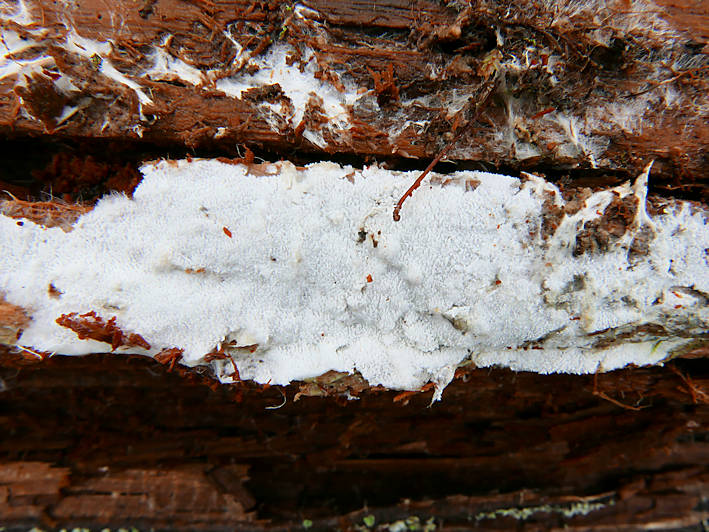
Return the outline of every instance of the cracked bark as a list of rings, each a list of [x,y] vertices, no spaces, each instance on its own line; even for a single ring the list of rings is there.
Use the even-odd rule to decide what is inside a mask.
[[[464,127],[449,156],[460,167],[540,172],[568,186],[608,186],[638,174],[652,158],[654,193],[706,202],[709,10],[702,2],[658,0],[651,5],[623,3],[577,6],[477,2],[471,10],[463,2],[334,2],[311,0],[298,4],[164,0],[118,3],[25,1],[4,3],[0,27],[32,45],[5,57],[9,65],[44,61],[41,69],[0,78],[0,131],[4,135],[2,187],[21,199],[40,198],[48,189],[67,200],[89,202],[109,190],[133,190],[138,161],[185,154],[237,156],[236,144],[245,144],[266,158],[378,160],[397,168],[423,167]],[[480,526],[491,528],[697,528],[707,519],[708,431],[706,347],[662,367],[632,368],[596,376],[544,376],[500,370],[461,370],[441,403],[427,410],[430,393],[407,395],[367,388],[357,377],[329,376],[279,389],[252,385],[218,386],[198,372],[174,371],[145,358],[103,355],[35,361],[3,347],[0,362],[0,526],[121,526],[217,530],[232,526],[260,530],[304,527],[352,529],[403,522],[412,529],[430,522],[440,529]],[[247,83],[239,98],[217,87],[221,79],[253,80],[278,47],[288,50],[289,60],[343,104],[344,115],[334,120],[321,94],[308,94],[300,103],[279,83]],[[155,74],[156,49],[201,73],[193,84],[185,74]],[[20,310],[1,305],[1,341],[8,344],[24,318]],[[105,53],[91,55],[69,47],[73,32],[85,39],[112,43]],[[75,215],[56,203],[36,208],[38,218]],[[106,75],[109,64],[148,97]],[[64,75],[77,90],[62,91],[55,82]],[[361,395],[359,401],[345,401],[345,392]],[[24,5],[31,19],[16,16]]]

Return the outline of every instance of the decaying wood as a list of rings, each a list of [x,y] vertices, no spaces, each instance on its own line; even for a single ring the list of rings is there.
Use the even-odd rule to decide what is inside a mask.
[[[349,3],[309,0],[301,3],[167,0],[126,2],[7,0],[3,9],[7,61],[24,61],[18,73],[6,72],[0,82],[0,130],[11,135],[50,133],[58,138],[134,138],[158,143],[233,151],[237,142],[283,154],[289,151],[385,157],[433,158],[461,127],[465,129],[449,158],[511,168],[564,169],[582,168],[636,175],[649,160],[655,159],[654,175],[667,187],[694,194],[704,189],[709,139],[707,91],[709,7],[703,2],[656,0],[652,2],[494,2],[370,1]],[[287,74],[273,76],[269,63],[277,52],[285,55]],[[490,82],[496,87],[481,113],[472,116]],[[92,54],[83,38],[107,47]],[[25,44],[13,49],[9,32]],[[305,93],[296,97],[288,79]]]
[[[373,521],[372,529],[385,530],[396,521],[435,525],[435,530],[454,530],[462,526],[583,529],[696,527],[707,518],[708,405],[700,399],[709,388],[706,365],[697,359],[681,359],[664,368],[635,368],[594,376],[540,375],[499,370],[461,370],[446,392],[446,400],[427,409],[432,391],[395,402],[397,392],[359,389],[356,380],[335,377],[286,387],[284,406],[280,390],[246,383],[231,386],[217,385],[197,373],[175,372],[148,358],[128,356],[51,357],[43,362],[4,351],[0,359],[0,431],[0,514],[5,526],[21,525],[211,529],[237,525],[254,530],[298,529],[311,522],[316,529],[355,529]],[[628,409],[598,396],[598,392],[639,410]],[[348,390],[361,397],[348,401]]]
[[[238,156],[244,143],[262,155],[307,160],[349,158],[422,168],[452,143],[448,157],[462,168],[532,170],[583,186],[610,185],[636,175],[652,159],[654,192],[707,202],[709,127],[709,4],[690,0],[543,2],[328,1],[134,0],[124,2],[9,0],[0,2],[0,133],[5,137],[0,183],[8,193],[1,214],[69,229],[93,199],[110,190],[130,193],[139,181],[136,162],[190,153]],[[188,371],[178,364],[178,351],[163,353],[164,365],[147,358],[96,354],[81,358],[0,346],[0,528],[123,527],[218,530],[231,529],[456,530],[468,527],[538,529],[698,529],[709,520],[709,380],[706,343],[661,367],[633,368],[591,376],[539,375],[502,370],[460,369],[442,401],[428,409],[432,392],[402,393],[371,388],[361,376],[331,373],[283,388],[246,382],[219,386],[202,367]],[[0,299],[0,344],[14,345],[29,313]],[[276,54],[284,54],[284,75],[272,74]],[[286,82],[309,88],[299,96]]]

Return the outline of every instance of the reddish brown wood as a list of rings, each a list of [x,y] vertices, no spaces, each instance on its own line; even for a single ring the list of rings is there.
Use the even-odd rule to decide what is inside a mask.
[[[699,0],[660,0],[653,4],[605,3],[570,9],[566,3],[512,2],[449,2],[387,0],[348,2],[309,0],[300,4],[304,16],[295,16],[287,3],[275,2],[158,0],[117,2],[25,0],[33,16],[49,31],[45,39],[24,56],[45,54],[55,59],[56,69],[81,85],[80,93],[70,97],[58,93],[45,75],[34,76],[25,87],[16,87],[12,76],[0,80],[0,130],[7,135],[51,134],[59,138],[116,139],[233,153],[238,142],[283,156],[295,150],[316,157],[347,154],[381,158],[434,158],[459,128],[466,128],[449,157],[503,168],[549,171],[597,168],[626,176],[639,173],[649,160],[656,159],[652,174],[665,189],[696,195],[705,190],[707,169],[709,50],[707,36],[709,7]],[[170,35],[164,50],[216,79],[246,73],[233,63],[236,49],[227,36],[228,32],[253,58],[267,53],[271,47],[285,43],[302,52],[312,49],[318,65],[317,77],[339,91],[373,91],[377,100],[350,105],[347,130],[330,129],[315,96],[300,124],[269,124],[273,114],[265,104],[291,105],[278,85],[255,87],[240,98],[229,97],[208,82],[199,88],[180,80],[144,80],[139,73],[151,64],[150,52]],[[84,38],[112,42],[111,61],[121,73],[139,82],[155,103],[145,106],[141,120],[136,93],[96,72],[96,65],[56,44],[66,40],[69,26]],[[598,121],[586,129],[577,154],[568,140],[578,134],[563,130],[559,117],[574,116],[580,129],[590,109],[597,109]],[[470,111],[486,97],[482,88],[494,79],[496,91],[476,120]],[[317,147],[302,136],[305,127],[322,133],[325,145]],[[81,105],[81,110],[59,125],[56,118],[65,105]],[[562,65],[549,74],[543,64],[553,56]],[[467,106],[453,103],[453,93],[470,100]],[[621,107],[641,106],[623,120]],[[660,96],[665,92],[682,104],[674,107]],[[522,145],[534,147],[536,155],[523,154]],[[9,20],[2,25],[23,32]],[[532,62],[519,68],[509,65]]]
[[[0,512],[4,525],[39,524],[46,526],[128,526],[218,530],[235,524],[259,531],[298,527],[308,518],[318,527],[352,529],[371,513],[379,524],[415,517],[424,522],[431,518],[443,530],[476,525],[494,528],[517,526],[527,529],[559,527],[602,529],[621,526],[694,527],[709,517],[706,496],[709,477],[709,407],[697,392],[709,391],[709,374],[702,359],[681,359],[663,368],[635,368],[599,375],[596,390],[593,376],[539,375],[501,370],[461,370],[441,402],[429,407],[431,391],[394,402],[397,392],[365,390],[357,380],[326,378],[282,389],[243,383],[232,386],[217,385],[197,372],[173,371],[145,357],[111,355],[50,358],[41,363],[6,352],[0,358]],[[586,502],[597,508],[586,515],[563,515]],[[360,396],[360,400],[346,400],[346,392]],[[638,410],[623,409],[617,403],[635,406]],[[525,519],[510,517],[513,508]],[[612,402],[593,394],[601,390]]]
[[[657,0],[650,2],[574,3],[578,12],[569,14],[566,2],[451,2],[387,0],[304,0],[309,16],[294,18],[288,2],[231,0],[180,0],[74,1],[24,0],[38,24],[23,28],[5,17],[0,26],[26,36],[40,26],[48,31],[38,44],[15,58],[51,56],[57,67],[18,86],[12,76],[0,79],[1,187],[21,200],[9,203],[31,219],[65,227],[109,189],[130,193],[140,178],[136,167],[147,159],[190,155],[239,157],[244,143],[266,158],[289,158],[299,163],[328,158],[422,169],[453,140],[449,157],[464,167],[541,172],[565,185],[606,186],[638,174],[649,160],[656,159],[650,183],[656,194],[707,201],[709,126],[709,4],[700,0]],[[474,527],[536,530],[699,529],[709,518],[709,378],[706,346],[660,368],[632,368],[596,376],[538,375],[500,370],[461,369],[440,403],[430,406],[431,392],[412,394],[370,388],[361,377],[330,374],[284,388],[242,383],[225,387],[206,377],[203,367],[188,372],[178,365],[179,353],[163,352],[164,365],[146,358],[100,354],[75,359],[0,349],[0,527],[18,530],[82,526],[201,530],[388,529],[388,525],[451,530]],[[136,93],[97,74],[96,62],[63,49],[70,25],[85,38],[112,41],[109,59],[122,74],[137,79],[151,49],[171,34],[165,50],[194,67],[224,77],[240,74],[226,30],[250,55],[263,57],[277,42],[313,51],[322,81],[343,92],[347,85],[372,93],[369,103],[348,107],[348,131],[331,130],[317,98],[311,98],[301,124],[269,123],[267,104],[288,103],[277,85],[257,87],[234,99],[209,84],[199,88],[178,80],[140,81],[153,100],[141,119]],[[566,134],[556,118],[604,108],[609,121],[616,107],[641,102],[648,94],[654,97],[633,126],[608,128],[602,121],[589,129],[589,140],[603,146],[593,162],[584,151],[561,151],[553,136]],[[0,302],[0,343],[12,344],[28,317],[21,309]],[[79,83],[79,94],[62,95],[49,80],[61,72]],[[552,80],[542,67],[553,53],[563,66]],[[683,105],[666,107],[656,95],[669,88]],[[315,146],[304,137],[305,129],[322,131],[324,146]],[[539,63],[516,70],[498,64],[526,58]],[[62,108],[82,106],[69,120],[57,122]],[[533,144],[540,153],[526,158],[516,147]],[[617,29],[637,15],[639,23],[624,33]],[[451,93],[468,100],[450,111]],[[242,161],[253,164],[255,155],[247,148]]]

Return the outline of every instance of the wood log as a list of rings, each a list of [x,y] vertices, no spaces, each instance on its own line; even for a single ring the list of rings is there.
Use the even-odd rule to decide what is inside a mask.
[[[353,380],[317,379],[280,388],[250,384],[216,385],[204,376],[176,367],[175,371],[145,357],[106,355],[53,357],[43,362],[5,352],[1,356],[0,427],[4,434],[0,448],[0,513],[4,526],[39,525],[46,527],[122,527],[221,530],[228,526],[249,530],[307,529],[458,530],[470,527],[539,529],[562,528],[592,530],[654,528],[695,530],[707,517],[707,394],[709,379],[703,359],[680,359],[662,368],[633,368],[595,376],[543,375],[499,369],[460,371],[442,401],[428,408],[432,392],[405,395],[383,390],[364,390]],[[359,400],[347,400],[346,391],[359,395]]]
[[[546,3],[361,1],[348,4],[315,0],[294,4],[275,2],[144,0],[108,4],[92,1],[9,0],[3,4],[4,66],[0,83],[0,127],[7,135],[50,134],[57,138],[133,138],[167,145],[233,151],[238,142],[283,156],[296,151],[320,158],[346,154],[382,159],[432,158],[459,132],[450,159],[513,169],[560,171],[587,169],[594,175],[636,176],[651,159],[660,185],[695,194],[705,190],[706,151],[709,141],[707,92],[709,7],[694,1]]]
[[[361,178],[358,167],[375,162],[380,172],[419,169],[445,155],[436,175],[404,205],[403,222],[432,196],[456,186],[452,170],[486,170],[521,177],[520,186],[548,196],[527,247],[538,251],[595,196],[609,198],[574,231],[568,262],[625,246],[635,261],[660,241],[646,231],[651,221],[685,210],[694,221],[706,216],[709,130],[709,6],[689,0],[555,2],[305,1],[295,3],[212,0],[131,0],[125,2],[6,0],[0,5],[0,130],[3,137],[0,182],[10,196],[2,203],[3,243],[23,225],[71,230],[109,192],[133,193],[142,177],[137,168],[150,159],[168,159],[153,166],[181,167],[174,157],[217,157],[253,175],[297,166],[254,162],[254,156],[303,164],[332,160],[356,167],[345,179]],[[440,402],[441,383],[393,390],[358,372],[330,371],[281,385],[237,378],[253,355],[238,344],[180,365],[181,348],[151,352],[153,337],[126,328],[102,310],[54,316],[78,345],[90,340],[89,356],[69,357],[17,341],[40,317],[41,305],[20,305],[7,286],[26,268],[44,276],[35,241],[24,255],[6,247],[0,270],[5,299],[0,301],[0,528],[15,530],[79,527],[196,530],[454,530],[481,528],[617,530],[656,529],[699,530],[709,521],[709,384],[706,315],[706,252],[675,267],[696,277],[651,305],[671,307],[639,326],[585,331],[599,350],[618,344],[679,341],[651,365],[577,375],[536,373],[467,363],[456,368]],[[514,345],[532,357],[548,352],[554,336]],[[681,226],[659,247],[698,246],[706,232],[689,243]],[[620,184],[641,174],[652,160],[649,188]],[[49,283],[41,298],[58,302],[69,289]],[[575,302],[569,294],[547,303],[570,309]],[[224,225],[220,238],[231,243],[240,234]],[[375,249],[378,236],[363,229],[365,243]],[[469,181],[463,195],[469,199],[480,182]],[[200,276],[199,267],[188,265],[182,274]],[[570,293],[590,289],[579,281]]]

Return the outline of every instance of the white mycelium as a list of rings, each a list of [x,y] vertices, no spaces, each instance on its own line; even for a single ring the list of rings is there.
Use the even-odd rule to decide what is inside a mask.
[[[425,183],[403,206],[400,223],[392,220],[392,206],[417,175],[371,167],[360,170],[323,162],[300,169],[287,162],[247,166],[197,160],[145,164],[144,179],[131,199],[121,195],[106,196],[68,232],[0,216],[0,288],[7,301],[25,308],[33,319],[17,343],[40,351],[74,354],[111,350],[105,343],[78,339],[73,331],[54,322],[61,314],[95,312],[107,321],[114,316],[122,331],[141,334],[152,349],[122,347],[116,351],[152,354],[173,346],[184,349],[184,364],[201,364],[206,353],[227,342],[243,379],[282,384],[332,371],[358,371],[373,385],[412,390],[429,381],[444,387],[458,365],[468,360],[480,366],[501,365],[521,370],[582,373],[661,361],[708,329],[709,268],[706,261],[709,238],[704,211],[676,201],[651,218],[645,210],[646,171],[636,183],[594,193],[556,220],[555,231],[542,226],[565,203],[555,186],[531,175],[525,180],[479,172],[461,172]],[[605,243],[578,250],[581,237],[593,242],[592,230],[613,200],[637,206],[628,227]],[[216,360],[217,373],[227,382],[232,368]],[[47,293],[50,284],[63,295]],[[258,344],[257,350],[237,349]]]
[[[550,87],[564,82],[569,60],[553,48],[531,39],[524,50],[511,51],[503,47],[507,33],[497,29],[498,48],[468,64],[459,55],[448,65],[432,59],[426,76],[437,89],[412,96],[403,91],[396,111],[380,108],[377,91],[366,80],[353,78],[336,60],[332,65],[324,50],[340,48],[321,12],[296,2],[289,9],[277,38],[265,48],[245,49],[232,23],[222,30],[223,50],[233,58],[226,64],[214,64],[207,68],[190,58],[194,49],[169,46],[175,36],[161,28],[151,42],[140,43],[140,59],[119,53],[124,36],[123,8],[108,9],[111,31],[101,31],[100,40],[91,39],[73,20],[84,16],[82,3],[63,1],[60,21],[45,26],[45,13],[35,0],[0,0],[0,83],[25,85],[38,78],[72,101],[52,117],[51,127],[75,125],[83,116],[80,111],[102,98],[108,87],[135,95],[137,113],[130,113],[128,130],[141,137],[165,111],[155,81],[172,81],[194,87],[196,94],[222,94],[224,98],[245,101],[255,118],[263,120],[277,135],[291,135],[298,130],[307,141],[329,152],[358,138],[363,121],[379,131],[378,142],[387,142],[392,152],[405,156],[411,135],[422,134],[442,112],[450,121],[469,104],[473,95],[468,88],[444,84],[455,61],[463,61],[463,69],[494,71],[499,78],[531,75],[536,79],[546,79]],[[635,135],[659,127],[658,108],[672,115],[690,107],[697,118],[707,113],[703,98],[691,99],[675,83],[679,72],[690,72],[702,66],[683,44],[688,39],[662,17],[663,9],[650,1],[634,1],[632,9],[619,9],[613,3],[596,1],[554,2],[532,8],[552,13],[550,31],[557,34],[577,33],[585,44],[607,49],[631,34],[640,50],[653,50],[652,68],[647,73],[648,88],[632,86],[632,95],[588,99],[588,104],[573,110],[563,104],[540,116],[543,104],[523,91],[500,90],[497,97],[504,101],[506,121],[496,129],[490,142],[496,157],[527,160],[549,152],[563,160],[584,161],[595,167],[617,167],[616,156],[607,153],[612,136],[621,131]],[[476,144],[462,144],[455,149],[457,160],[480,160]],[[46,122],[47,116],[34,116],[32,107],[17,94],[19,117]],[[215,126],[214,138],[218,139],[241,130],[227,119]],[[274,100],[253,101],[248,95],[268,90],[278,95]],[[294,28],[312,38],[293,43],[284,37]],[[98,130],[103,134],[115,118],[107,111]],[[465,2],[451,2],[447,6],[460,10],[471,7]],[[420,50],[397,50],[396,53],[419,54]],[[321,43],[314,48],[306,44],[314,39]],[[114,126],[125,135],[125,124]],[[390,117],[382,122],[371,117]]]

